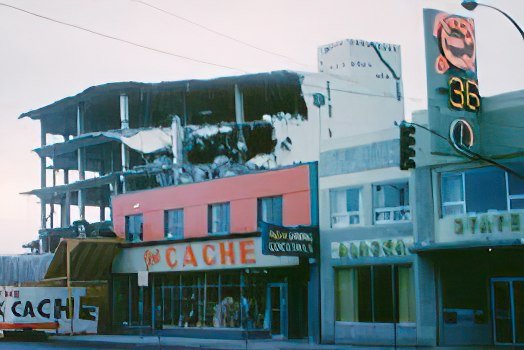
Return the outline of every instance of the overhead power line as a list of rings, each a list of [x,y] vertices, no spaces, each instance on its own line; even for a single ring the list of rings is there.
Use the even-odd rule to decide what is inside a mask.
[[[244,73],[248,73],[247,71],[242,69],[230,66],[215,63],[182,55],[160,49],[155,48],[110,35],[99,32],[74,24],[55,19],[36,13],[11,5],[4,3],[0,3],[0,6],[4,6],[36,17],[49,21],[67,26],[99,36],[121,42],[155,52],[186,60],[191,61],[198,63],[216,67],[223,68]]]
[[[169,15],[203,29],[210,32],[214,34],[228,39],[246,46],[251,48],[265,53],[271,55],[286,59],[296,64],[306,67],[311,67],[310,65],[299,62],[292,58],[288,56],[256,46],[250,43],[221,32],[187,18],[166,10],[141,0],[131,0],[159,11]]]

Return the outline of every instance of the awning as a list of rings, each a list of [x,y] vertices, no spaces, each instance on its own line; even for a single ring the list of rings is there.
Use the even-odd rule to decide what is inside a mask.
[[[469,249],[504,248],[520,247],[524,248],[524,239],[520,238],[516,239],[496,240],[470,241],[466,241],[444,242],[440,243],[430,242],[424,242],[416,243],[408,249],[413,253],[419,254],[426,253],[437,252]]]
[[[107,280],[110,278],[111,268],[114,256],[118,253],[121,239],[94,238],[92,239],[66,239],[62,240],[57,248],[53,259],[50,264],[45,276],[45,280],[69,280],[73,282],[83,281],[96,281]]]

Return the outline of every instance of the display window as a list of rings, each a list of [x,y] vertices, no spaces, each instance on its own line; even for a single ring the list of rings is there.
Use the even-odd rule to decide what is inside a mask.
[[[164,328],[176,327],[189,328],[239,328],[253,330],[270,329],[270,314],[266,307],[267,301],[267,288],[269,280],[267,270],[253,270],[248,271],[233,271],[155,274],[155,310],[157,310],[155,324],[162,324]],[[140,289],[136,282],[136,275],[115,275],[113,279],[113,295],[115,315],[114,320],[115,325],[124,326],[139,324],[143,314],[150,318],[150,311],[141,309],[142,305],[152,306],[142,298],[148,289]]]
[[[335,294],[336,302],[336,321],[347,322],[389,323],[398,322],[415,322],[415,298],[413,276],[413,270],[411,265],[376,265],[374,266],[362,266],[350,268],[343,268],[335,270],[336,282]]]

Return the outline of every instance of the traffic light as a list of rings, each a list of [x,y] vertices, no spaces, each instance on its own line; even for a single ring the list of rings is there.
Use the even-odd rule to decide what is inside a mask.
[[[411,168],[415,168],[416,164],[414,158],[416,153],[414,148],[415,142],[415,137],[414,139],[415,131],[415,127],[404,122],[399,125],[400,131],[400,170],[407,170]]]

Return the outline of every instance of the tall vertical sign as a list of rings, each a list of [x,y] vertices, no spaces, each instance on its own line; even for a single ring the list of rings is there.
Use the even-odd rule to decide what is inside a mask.
[[[428,104],[429,128],[450,139],[452,145],[432,134],[431,149],[432,154],[449,155],[457,155],[452,146],[459,149],[463,148],[476,152],[478,148],[477,140],[479,127],[477,118],[481,107],[481,99],[478,88],[476,57],[475,26],[472,19],[431,9],[424,9],[424,16]]]

